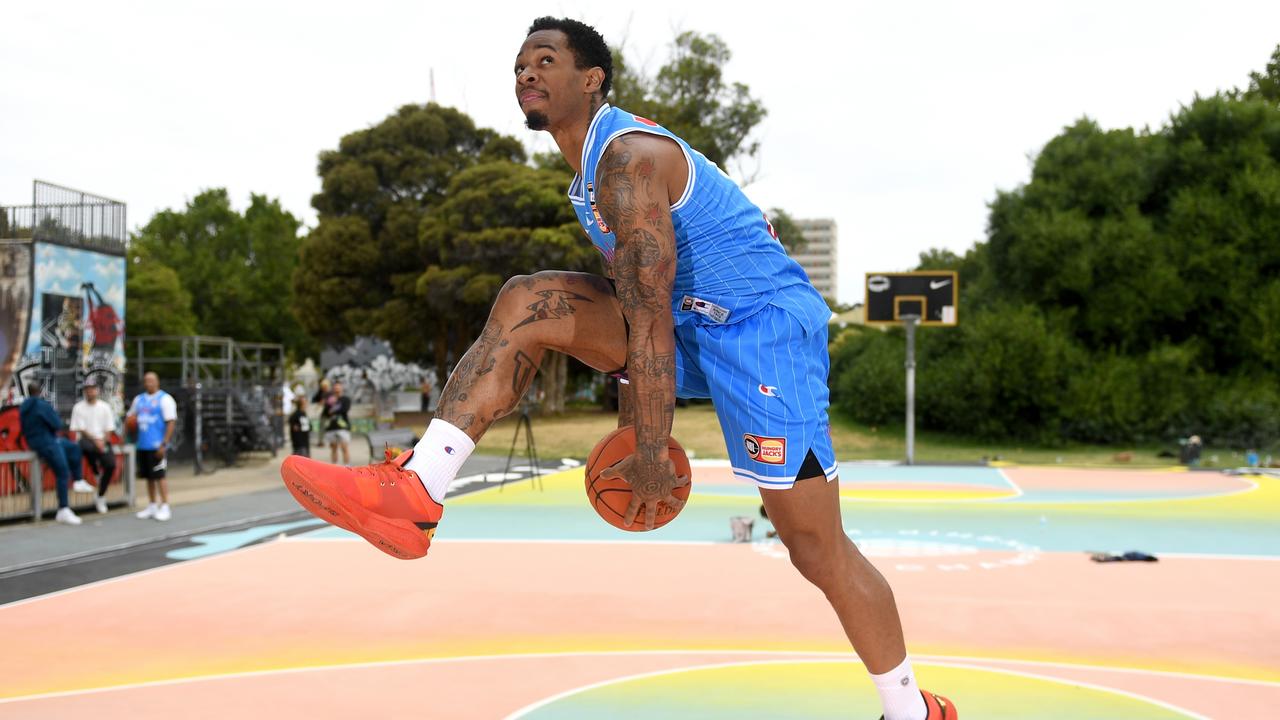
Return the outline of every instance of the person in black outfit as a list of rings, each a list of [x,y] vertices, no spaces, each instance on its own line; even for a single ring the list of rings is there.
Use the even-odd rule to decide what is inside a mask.
[[[340,381],[336,381],[326,399],[322,414],[325,430],[325,441],[331,448],[331,462],[337,465],[339,452],[341,450],[343,465],[350,465],[350,423],[348,415],[351,405],[350,399],[344,396],[344,386]]]
[[[316,433],[317,446],[324,446],[324,433],[322,432],[324,425],[324,416],[323,414],[327,404],[327,400],[331,392],[331,385],[329,380],[321,378],[318,388],[311,399],[312,405],[321,413],[319,417],[313,419],[313,423],[321,432]]]
[[[295,410],[289,417],[290,437],[293,454],[310,457],[310,437],[311,423],[307,411],[307,398],[300,395],[295,398]]]

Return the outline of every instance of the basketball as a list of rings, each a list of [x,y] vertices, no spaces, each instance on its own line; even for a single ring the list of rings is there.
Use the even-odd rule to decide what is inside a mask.
[[[138,429],[138,424],[136,415],[127,415],[125,420],[126,432],[129,439],[132,440],[136,438]]]
[[[633,426],[624,426],[605,436],[593,449],[588,458],[585,475],[586,490],[588,498],[596,512],[607,522],[617,528],[628,531],[641,532],[646,530],[644,519],[646,510],[643,506],[630,527],[623,526],[624,516],[633,496],[629,483],[620,478],[604,478],[599,476],[604,470],[617,464],[635,451],[635,435]],[[691,477],[691,468],[688,458],[681,445],[673,438],[668,439],[670,457],[674,464],[676,476]],[[655,529],[666,524],[676,517],[678,513],[660,501],[655,521]],[[673,494],[679,499],[687,501],[691,488],[691,483],[673,489]]]

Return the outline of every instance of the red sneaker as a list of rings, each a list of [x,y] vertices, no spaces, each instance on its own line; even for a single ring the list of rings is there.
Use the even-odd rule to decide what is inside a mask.
[[[287,489],[303,507],[325,521],[359,535],[387,554],[400,559],[412,559],[426,556],[444,507],[431,498],[415,472],[405,469],[404,465],[413,453],[410,449],[393,459],[388,448],[385,462],[357,468],[330,465],[297,455],[287,457],[280,468]]]
[[[925,720],[958,720],[958,712],[955,707],[949,700],[944,697],[922,690],[921,693],[925,702],[927,714]],[[882,715],[881,720],[885,720]]]

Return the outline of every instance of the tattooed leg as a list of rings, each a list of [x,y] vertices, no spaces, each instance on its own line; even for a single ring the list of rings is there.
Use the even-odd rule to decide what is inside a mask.
[[[548,271],[510,279],[500,292],[482,333],[457,365],[442,392],[436,416],[458,427],[477,441],[493,422],[514,410],[531,385],[546,349],[564,352],[603,372],[624,366],[627,355],[627,343],[622,313],[611,285],[603,277],[582,273]]]

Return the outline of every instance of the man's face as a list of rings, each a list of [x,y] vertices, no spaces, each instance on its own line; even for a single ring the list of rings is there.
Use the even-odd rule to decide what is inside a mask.
[[[335,383],[332,388],[332,391],[335,396],[341,397],[343,393],[343,387],[342,383]]]
[[[593,85],[596,90],[603,75],[597,68],[593,70],[599,79],[588,77],[593,69],[578,70],[574,53],[569,47],[567,36],[559,30],[539,30],[528,36],[521,48],[515,62],[516,96],[529,128],[535,130],[544,130],[555,126],[562,118],[585,114],[589,108]]]
[[[88,402],[93,403],[97,401],[99,396],[99,389],[95,386],[88,386],[84,388],[84,394],[85,398]]]
[[[158,376],[154,373],[147,372],[144,376],[144,389],[149,394],[153,394],[159,390],[159,383]]]

